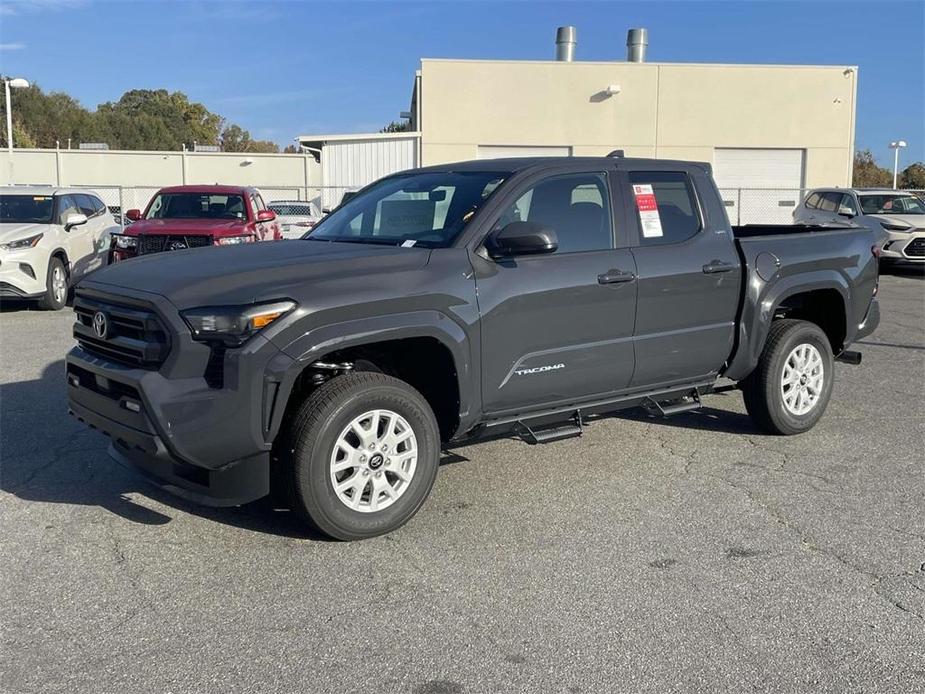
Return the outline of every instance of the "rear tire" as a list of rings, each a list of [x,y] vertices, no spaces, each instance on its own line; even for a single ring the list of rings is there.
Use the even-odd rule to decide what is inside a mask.
[[[773,434],[790,435],[802,433],[812,428],[822,416],[830,399],[834,380],[834,358],[827,336],[816,324],[800,320],[785,319],[773,322],[756,368],[741,384],[746,409],[754,422],[762,429]]]
[[[356,540],[389,533],[406,523],[421,507],[431,491],[438,470],[440,446],[439,430],[432,410],[421,394],[403,381],[380,373],[366,372],[349,372],[325,383],[312,392],[300,406],[285,435],[280,453],[283,482],[292,509],[325,534],[340,540]]]
[[[62,260],[56,256],[52,256],[49,261],[46,279],[46,292],[39,300],[39,307],[43,310],[61,310],[66,304],[68,296],[68,282],[67,271]]]

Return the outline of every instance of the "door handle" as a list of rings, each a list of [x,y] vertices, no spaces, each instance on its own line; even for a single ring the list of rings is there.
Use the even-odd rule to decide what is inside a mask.
[[[618,270],[611,270],[606,273],[598,275],[598,280],[599,284],[614,284],[631,282],[636,279],[635,273]]]
[[[710,263],[704,265],[702,269],[705,274],[713,274],[729,272],[733,271],[736,266],[730,263],[715,260]]]

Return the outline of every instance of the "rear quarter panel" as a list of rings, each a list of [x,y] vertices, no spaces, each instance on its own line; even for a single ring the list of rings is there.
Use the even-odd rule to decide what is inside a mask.
[[[876,243],[873,233],[866,229],[835,230],[785,234],[737,239],[746,276],[735,354],[724,375],[734,380],[743,378],[754,369],[763,347],[775,310],[785,299],[796,294],[821,289],[835,289],[846,305],[845,348],[852,342],[870,304],[878,278],[878,264],[870,249]]]

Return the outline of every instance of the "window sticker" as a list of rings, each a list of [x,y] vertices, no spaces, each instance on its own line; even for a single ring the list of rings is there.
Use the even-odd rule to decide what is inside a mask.
[[[415,246],[416,242],[416,240],[411,239],[407,239],[402,242],[401,247],[405,248],[409,248]]]
[[[633,185],[634,194],[641,224],[643,237],[648,238],[663,237],[663,232],[656,199],[652,185],[646,184],[642,185]]]

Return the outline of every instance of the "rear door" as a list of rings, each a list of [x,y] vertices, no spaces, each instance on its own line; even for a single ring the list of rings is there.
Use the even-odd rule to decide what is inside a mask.
[[[490,223],[493,231],[513,221],[539,222],[556,231],[559,246],[555,253],[494,261],[477,259],[475,263],[482,338],[482,393],[484,410],[492,414],[537,409],[545,405],[572,403],[624,389],[631,380],[634,364],[632,337],[636,299],[635,270],[632,254],[615,236],[613,209],[623,206],[612,185],[613,167],[581,169],[570,168],[567,172],[536,174],[506,193],[501,213]]]
[[[635,235],[633,251],[638,277],[638,294],[634,338],[636,367],[631,386],[648,387],[675,384],[704,378],[719,371],[732,352],[736,316],[741,289],[741,267],[726,217],[708,173],[696,167],[672,169],[627,164],[625,184],[631,193],[628,224]],[[703,199],[698,191],[707,191]]]

